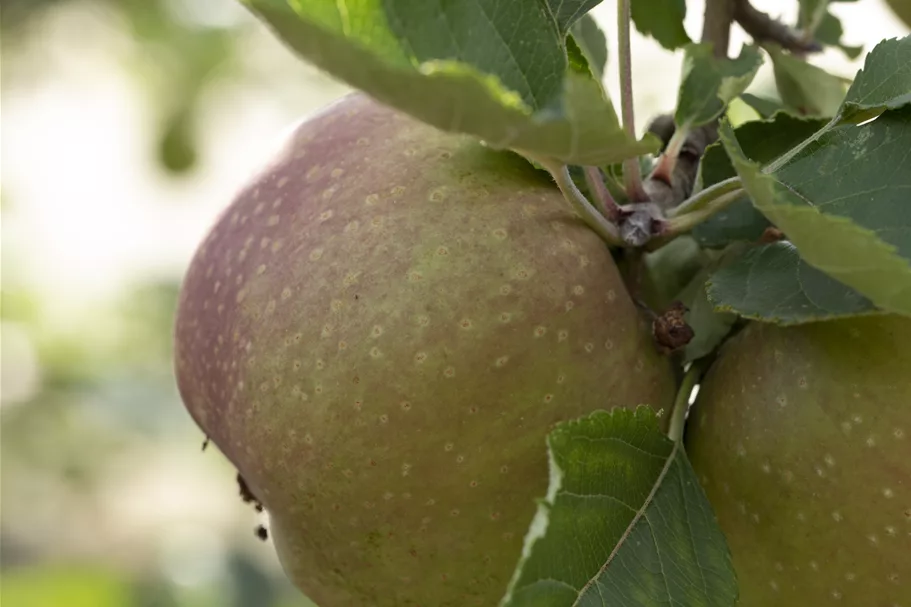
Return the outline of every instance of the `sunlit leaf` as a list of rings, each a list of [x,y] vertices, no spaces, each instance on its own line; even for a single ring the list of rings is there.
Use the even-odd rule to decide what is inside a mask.
[[[579,71],[568,60],[565,42],[566,32],[559,30],[549,5],[542,2],[505,3],[494,0],[455,0],[442,5],[421,0],[373,0],[344,4],[322,0],[243,0],[287,44],[304,59],[379,100],[443,130],[473,134],[497,149],[512,149],[573,164],[604,165],[656,150],[658,143],[652,136],[637,142],[626,135],[602,86],[588,69]],[[559,12],[563,26],[568,27],[585,2],[567,2]]]
[[[683,78],[679,89],[675,119],[676,125],[688,128],[708,123],[722,114],[727,104],[734,98],[740,95],[749,86],[762,63],[762,58],[757,49],[751,46],[744,46],[736,60],[714,57],[711,44],[687,44],[685,52]]]
[[[5,607],[123,607],[131,604],[129,581],[115,571],[95,567],[83,566],[68,567],[62,565],[51,567],[34,567],[14,569],[4,572],[0,579],[0,603]]]

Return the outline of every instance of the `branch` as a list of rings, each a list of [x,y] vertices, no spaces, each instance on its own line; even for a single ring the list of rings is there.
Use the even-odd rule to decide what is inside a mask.
[[[731,25],[734,19],[735,3],[739,0],[706,0],[702,36],[701,42],[712,44],[715,57],[726,58],[730,41],[730,33]]]
[[[785,24],[754,8],[748,0],[735,0],[734,20],[758,43],[772,41],[789,51],[803,54],[823,51],[822,45],[814,40],[808,39],[803,35]]]

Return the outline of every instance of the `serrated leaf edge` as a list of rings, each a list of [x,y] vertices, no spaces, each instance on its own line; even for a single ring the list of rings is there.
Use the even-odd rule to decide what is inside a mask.
[[[793,196],[800,197],[798,193],[767,172],[771,164],[763,168],[746,157],[728,120],[723,120],[719,126],[719,139],[723,144],[754,206],[772,222],[787,233],[792,244],[800,250],[800,236],[795,240],[793,226],[788,225],[787,216],[798,214],[815,214],[831,227],[839,227],[854,233],[864,235],[870,247],[876,249],[911,278],[911,263],[898,255],[894,246],[881,240],[876,233],[846,218],[825,214],[812,205],[798,206],[787,203],[767,203],[754,193],[760,188],[768,188],[771,198],[775,200],[775,185],[779,186]],[[801,250],[801,257],[805,262],[858,291],[882,309],[905,315],[911,315],[911,308],[904,308],[909,303],[900,303],[907,299],[911,300],[911,289],[899,284],[885,296],[872,294],[852,281],[846,280],[842,275],[864,273],[863,269],[846,271],[828,265],[811,251]],[[825,128],[812,136],[807,141],[818,139]],[[794,149],[802,148],[803,144]]]

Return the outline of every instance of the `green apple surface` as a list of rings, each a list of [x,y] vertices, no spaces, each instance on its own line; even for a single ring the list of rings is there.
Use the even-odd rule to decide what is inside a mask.
[[[724,345],[704,380],[687,426],[686,449],[729,542],[739,581],[741,607],[836,605],[891,607],[911,605],[911,319],[891,315],[816,323],[786,328],[754,322]]]
[[[524,536],[549,483],[545,436],[555,423],[597,410],[646,404],[669,413],[675,388],[672,366],[656,350],[605,244],[575,215],[549,177],[515,154],[490,150],[472,138],[444,133],[357,94],[346,97],[296,126],[275,156],[244,185],[197,250],[183,284],[177,317],[175,363],[179,389],[191,416],[241,473],[270,516],[271,533],[283,567],[295,584],[321,607],[429,607],[497,605],[520,557]]]

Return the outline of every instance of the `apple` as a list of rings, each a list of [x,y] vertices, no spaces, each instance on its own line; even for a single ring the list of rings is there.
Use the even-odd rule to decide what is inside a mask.
[[[741,607],[777,605],[840,605],[886,607],[908,606],[911,598],[911,319],[884,315],[784,327],[754,322],[720,348],[719,357],[705,377],[687,425],[686,450],[729,543],[739,581]]]
[[[548,175],[514,153],[491,150],[473,138],[437,130],[358,93],[347,96],[296,126],[272,159],[247,180],[196,251],[182,285],[175,330],[175,374],[182,399],[196,423],[233,464],[266,511],[277,554],[290,579],[321,607],[450,606],[495,605],[503,594],[521,554],[524,536],[549,483],[545,436],[555,423],[598,410],[646,404],[669,413],[676,387],[672,364],[653,344],[650,332],[625,288],[609,249],[574,213]]]

